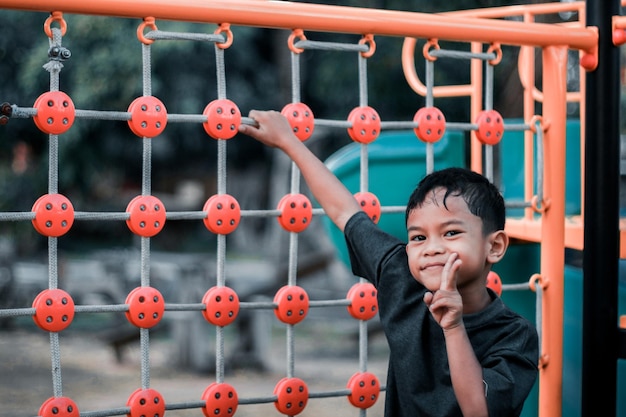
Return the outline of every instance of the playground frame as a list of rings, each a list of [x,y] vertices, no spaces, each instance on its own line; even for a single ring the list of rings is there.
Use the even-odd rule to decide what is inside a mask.
[[[508,220],[511,237],[527,241],[541,242],[541,278],[534,283],[543,289],[543,336],[541,350],[539,412],[540,417],[561,416],[563,288],[564,249],[571,248],[583,251],[584,273],[582,393],[581,416],[616,415],[617,359],[626,359],[626,331],[617,327],[618,260],[625,255],[620,248],[619,197],[619,50],[614,34],[626,26],[619,17],[620,1],[603,2],[592,0],[564,5],[550,4],[456,12],[435,15],[420,13],[260,0],[180,0],[174,7],[171,1],[159,0],[102,0],[95,2],[68,0],[54,0],[54,11],[70,13],[144,19],[171,20],[288,29],[457,41],[472,43],[472,48],[502,44],[542,49],[543,80],[541,128],[544,134],[545,182],[540,221],[533,218],[530,208],[523,219]],[[587,72],[581,87],[581,125],[584,132],[583,172],[584,206],[580,221],[572,223],[565,218],[565,141],[567,92],[566,77],[568,49],[580,51],[580,64]],[[531,20],[534,14],[553,13],[560,10],[576,10],[580,15],[580,25],[557,25],[536,23]],[[48,12],[52,8],[50,0],[0,0],[0,8]],[[472,117],[482,108],[480,69],[473,68],[470,88]],[[524,98],[525,122],[530,124],[537,99],[528,87]],[[472,168],[482,172],[480,144],[472,143]],[[505,12],[524,16],[531,21],[510,21],[492,19]],[[526,182],[532,183],[532,169],[528,168]],[[405,56],[405,73],[410,58]],[[531,146],[524,151],[533,154]]]

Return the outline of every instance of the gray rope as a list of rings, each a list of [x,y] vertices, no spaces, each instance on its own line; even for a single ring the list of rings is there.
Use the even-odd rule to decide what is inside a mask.
[[[130,218],[130,213],[124,212],[115,213],[107,212],[80,212],[76,211],[74,214],[74,218],[77,219],[89,221],[96,220],[118,220],[125,221]]]
[[[223,329],[221,326],[216,326],[216,380],[218,383],[223,382],[224,378],[225,370],[224,338]],[[227,236],[219,234],[217,237],[217,270],[216,274],[217,286],[222,287],[225,285],[226,278],[225,273],[225,266],[226,246],[225,241]]]
[[[28,316],[32,316],[36,313],[36,309],[34,308],[14,308],[12,309],[0,309],[0,317],[13,317]]]
[[[63,396],[62,383],[61,361],[60,354],[59,334],[56,332],[50,332],[51,358],[51,362],[53,385],[53,393],[55,397],[59,397]]]
[[[218,95],[217,93],[219,99],[226,99],[226,85],[225,76],[224,53],[224,49],[220,48],[216,44],[214,48],[215,50],[216,63],[217,79],[217,87]]]
[[[488,62],[486,62],[485,77],[485,110],[493,110],[493,94],[494,72],[494,66]],[[485,175],[492,183],[494,179],[494,164],[493,145],[485,145]]]
[[[359,320],[359,368],[361,372],[367,371],[368,357],[368,326],[367,321],[363,320]]]
[[[167,212],[166,217],[167,220],[202,220],[206,218],[208,214],[207,212],[199,211],[182,211],[180,212]]]
[[[227,140],[218,140],[217,143],[218,152],[217,153],[217,193],[222,194],[226,193],[226,180],[227,176],[226,163],[226,154]]]
[[[297,270],[298,248],[298,234],[294,232],[289,232],[289,250],[288,273],[288,285],[294,286],[297,282]],[[287,377],[291,378],[294,376],[295,362],[295,348],[294,325],[287,325],[286,333],[287,355]]]
[[[295,341],[294,332],[294,325],[288,324],[286,327],[286,345],[287,353],[286,357],[287,361],[287,370],[286,374],[287,378],[293,378],[295,374],[294,370],[295,368],[295,346],[294,339]]]
[[[143,150],[142,183],[142,195],[146,196],[150,195],[151,191],[151,158],[152,140],[149,138],[143,138]]]
[[[131,120],[132,116],[131,113],[127,112],[105,111],[85,110],[75,109],[75,117],[90,120],[99,120],[122,121],[126,121]]]
[[[130,414],[130,407],[124,407],[122,408],[114,408],[106,410],[93,411],[85,412],[81,411],[80,414],[81,417],[105,417],[114,416],[121,415],[119,416]]]
[[[529,290],[530,288],[528,283],[521,283],[517,284],[503,284],[502,287],[503,291],[512,291]]]
[[[224,328],[221,326],[216,326],[216,383],[223,383],[225,375],[225,359]]]
[[[478,59],[487,61],[496,59],[496,53],[475,53],[457,50],[433,49],[428,52],[433,57],[441,57],[461,59]]]
[[[536,175],[537,181],[536,190],[536,194],[539,202],[543,202],[543,195],[544,173],[544,150],[543,143],[544,139],[543,130],[539,127],[536,131],[536,143],[535,147],[536,153]]]
[[[426,97],[425,101],[426,107],[432,107],[434,104],[434,98],[433,94],[434,84],[434,62],[426,59],[426,65],[425,69],[426,77]],[[434,171],[434,147],[432,143],[428,142],[426,144],[426,173],[430,173]]]
[[[190,123],[188,122],[197,123],[203,123],[208,120],[207,116],[203,115],[187,114],[168,114],[167,119],[168,123],[173,122],[177,122]]]
[[[62,396],[62,377],[59,338],[57,332],[50,332],[50,341],[51,367],[53,386],[53,392],[56,397]],[[49,134],[49,154],[48,158],[49,162],[48,173],[48,193],[55,195],[58,191],[58,135],[54,134]],[[48,237],[48,282],[49,289],[58,289],[58,253],[57,249],[58,241],[56,237]],[[51,59],[43,68],[50,73],[50,91],[59,91],[59,78],[60,72],[63,66],[59,61]],[[50,40],[50,47],[61,47],[62,37],[62,31],[58,28],[52,28],[52,37]]]
[[[361,144],[360,147],[360,192],[367,192],[369,187],[369,179],[368,174],[369,170],[368,145],[366,144]]]
[[[434,104],[433,88],[434,86],[434,61],[426,60],[425,64],[426,86],[425,107],[432,107]]]
[[[141,328],[140,331],[140,340],[141,362],[141,383],[142,389],[148,389],[150,386],[150,361],[149,356],[150,336],[149,329]]]
[[[150,44],[142,43],[142,71],[143,89],[143,96],[152,96],[151,68],[151,49]]]
[[[538,334],[539,345],[541,350],[542,342],[542,304],[543,290],[541,286],[537,282],[535,286],[536,292],[536,308],[535,317],[536,315],[535,322],[537,323],[536,327]]]
[[[291,55],[291,66],[292,88],[292,103],[297,103],[301,101],[300,88],[301,83],[300,82],[300,65],[299,54],[292,52]]]
[[[227,148],[227,144],[226,140],[218,140],[217,147],[217,194],[225,194],[227,190],[227,169],[226,164]],[[224,329],[220,326],[216,326],[216,382],[221,383],[224,381],[225,371],[225,354]],[[217,94],[219,99],[226,99],[226,82],[224,56],[224,50],[216,44],[214,47],[215,51],[217,88]],[[217,286],[222,287],[226,284],[225,264],[226,250],[226,236],[218,233],[217,238],[217,269],[216,274]]]
[[[367,59],[360,54],[358,56],[358,63],[359,85],[359,90],[360,106],[364,107],[368,105],[368,92],[367,85],[368,87]]]
[[[368,325],[366,320],[359,320],[359,369],[364,372],[367,368],[368,344]],[[360,188],[361,192],[367,192],[369,189],[369,168],[368,145],[363,143],[360,147]],[[360,106],[368,106],[367,79],[367,59],[360,54],[358,55],[359,71],[359,84]],[[360,282],[365,282],[362,278]]]
[[[48,271],[49,289],[58,289],[58,238],[54,237],[48,237],[48,260],[49,262]]]
[[[369,50],[369,46],[365,44],[351,44],[332,42],[317,41],[305,40],[300,40],[294,43],[295,48],[314,50],[339,51],[345,51],[368,52]]]
[[[154,40],[179,40],[202,41],[218,43],[222,43],[226,41],[226,38],[221,34],[188,33],[186,32],[172,32],[157,30],[153,30],[146,33],[145,36],[147,39]]]
[[[63,65],[59,60],[51,59],[43,66],[46,71],[50,72],[50,91],[59,91],[59,75],[63,67]],[[55,47],[62,48],[62,31],[58,28],[54,27],[56,28],[52,28],[52,37],[49,41],[50,48]]]
[[[289,232],[288,277],[288,285],[296,285],[297,281],[298,239],[298,234],[293,232]],[[300,72],[300,65],[299,54],[292,52],[291,57],[292,91],[292,102],[297,103],[301,101],[300,92],[301,85]],[[286,345],[287,377],[293,377],[295,365],[295,354],[293,325],[287,325],[286,334]],[[290,185],[291,193],[295,194],[300,192],[300,171],[296,164],[292,161],[291,168],[291,176]]]
[[[91,313],[112,312],[125,312],[129,311],[129,306],[126,304],[119,304],[115,305],[111,304],[112,305],[77,305],[74,309],[75,313]]]
[[[144,287],[150,286],[150,238],[146,237],[140,237],[141,247],[141,260],[140,264],[141,270],[140,272],[141,286]]]
[[[493,96],[494,90],[493,92],[494,74],[494,66],[488,62],[485,63],[485,110],[493,110]]]
[[[58,170],[58,135],[50,134],[49,137],[49,162],[48,185],[48,193],[52,194],[56,194],[58,191],[58,177],[59,179]]]
[[[34,212],[13,212],[11,213],[0,213],[0,221],[15,221],[32,220],[36,217]]]

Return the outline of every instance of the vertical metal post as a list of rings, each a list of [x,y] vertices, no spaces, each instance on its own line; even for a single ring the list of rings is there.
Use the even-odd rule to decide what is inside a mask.
[[[584,200],[585,212],[583,267],[583,330],[581,417],[604,416],[616,416],[616,404],[618,335],[617,321],[619,238],[619,110],[620,104],[619,49],[612,44],[612,17],[618,15],[620,10],[619,0],[588,0],[586,4],[587,24],[598,28],[599,34],[598,58],[599,62],[597,70],[587,73],[585,146],[585,195]]]
[[[564,270],[565,188],[566,90],[567,58],[567,46],[551,46],[543,49],[543,62],[544,118],[550,121],[550,128],[545,132],[543,144],[544,158],[544,198],[545,210],[542,215],[541,242],[541,284],[543,289],[542,306],[542,336],[539,396],[539,411],[541,416],[554,417],[561,416],[563,361],[562,351],[563,343]]]

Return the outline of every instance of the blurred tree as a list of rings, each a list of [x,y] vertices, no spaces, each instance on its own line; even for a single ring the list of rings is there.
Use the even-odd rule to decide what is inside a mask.
[[[70,95],[77,109],[125,111],[134,99],[142,94],[142,47],[135,34],[140,20],[66,14],[67,28],[62,44],[73,53],[60,73],[60,89]],[[124,210],[130,194],[140,192],[142,141],[129,130],[126,122],[108,122],[80,119],[60,140],[60,192],[70,196],[77,209],[87,211]],[[291,100],[291,62],[287,42],[289,31],[233,26],[234,42],[225,52],[227,96],[237,104],[244,115],[252,108],[279,110]],[[152,94],[162,100],[170,113],[199,114],[209,102],[217,98],[215,51],[213,44],[187,41],[157,41],[152,46]],[[0,14],[0,100],[30,108],[38,96],[49,89],[49,75],[42,67],[48,60],[49,42],[41,27],[49,14],[3,10]],[[47,191],[47,137],[29,120],[12,120],[0,129],[0,211],[29,211],[36,197]],[[153,139],[153,190],[173,193],[177,184],[187,179],[201,180],[206,194],[214,193],[216,144],[198,124],[170,123],[160,136]],[[356,55],[329,51],[306,51],[301,57],[301,97],[319,118],[342,119],[358,104],[358,61]],[[407,87],[400,62],[403,38],[376,37],[377,51],[368,61],[368,100],[384,120],[410,120],[425,101]],[[454,10],[505,5],[503,0],[455,0],[447,2],[408,2],[404,0],[341,0],[316,3],[433,13]],[[271,152],[251,139],[229,140],[228,168],[269,178]],[[519,81],[508,79],[517,57],[507,55],[496,71],[497,83],[506,88],[497,91],[496,108],[499,102],[507,103],[507,110],[514,112],[505,97],[519,95]],[[436,84],[467,83],[469,66],[454,60],[437,62]],[[445,99],[437,107],[443,107],[448,121],[466,121],[469,116],[467,99]],[[158,21],[157,26],[162,31],[212,33],[217,25],[180,22]],[[321,145],[322,158],[351,141],[345,132],[335,131]],[[125,229],[123,224],[111,227],[81,222],[74,227],[101,238]],[[357,43],[357,35],[323,33],[305,33],[310,40]],[[256,186],[269,188],[268,179]],[[423,69],[418,62],[417,71],[423,78]]]

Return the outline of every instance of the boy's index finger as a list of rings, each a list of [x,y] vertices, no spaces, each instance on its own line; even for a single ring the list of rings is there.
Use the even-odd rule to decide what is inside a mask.
[[[442,276],[440,285],[440,289],[450,291],[456,291],[456,273],[460,265],[460,261],[457,253],[452,253],[447,260],[442,272]]]

